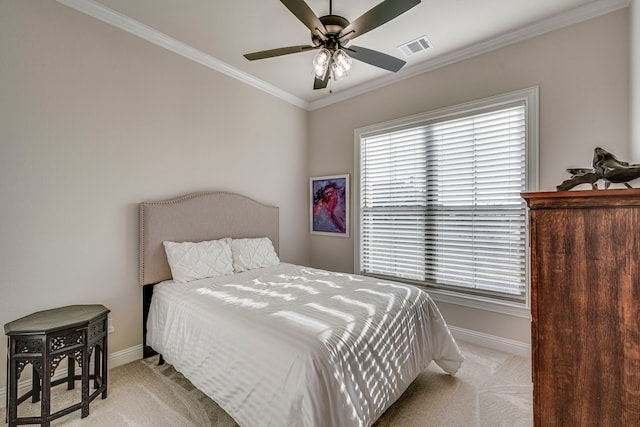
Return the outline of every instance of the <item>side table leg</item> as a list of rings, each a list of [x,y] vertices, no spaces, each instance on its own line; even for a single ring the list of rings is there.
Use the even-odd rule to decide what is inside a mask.
[[[82,404],[81,411],[81,418],[86,418],[89,414],[89,381],[90,373],[89,366],[90,362],[89,357],[89,340],[88,327],[85,327],[82,332],[83,336],[82,353],[81,358],[82,362],[81,383],[82,396],[81,397]]]
[[[32,403],[36,403],[40,400],[41,386],[40,380],[40,376],[37,370],[36,368],[32,369]]]
[[[74,389],[75,385],[75,360],[72,356],[68,356],[70,357],[67,357],[68,364],[67,375],[67,389],[70,390]]]
[[[102,383],[104,390],[102,393],[102,399],[106,399],[108,392],[108,383],[107,379],[108,373],[108,336],[106,333],[103,340],[104,344],[102,348]],[[105,322],[106,324],[106,319]]]
[[[50,416],[51,376],[51,352],[52,346],[50,337],[45,337],[43,344],[42,365],[40,378],[41,380],[41,427],[50,427]]]
[[[7,375],[9,383],[7,397],[6,420],[10,427],[16,426],[17,410],[17,391],[18,393],[17,384],[18,380],[17,375],[17,362],[14,357],[15,351],[15,342],[11,339],[10,342],[8,356],[8,370]]]
[[[102,381],[101,372],[101,346],[97,344],[94,348],[94,368],[93,375],[94,377],[93,388],[97,390],[100,386]]]

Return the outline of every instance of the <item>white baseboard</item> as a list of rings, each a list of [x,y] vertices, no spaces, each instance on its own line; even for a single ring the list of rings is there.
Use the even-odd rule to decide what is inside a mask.
[[[111,369],[143,358],[143,346],[141,344],[116,352],[109,354],[108,361],[108,367]],[[52,381],[66,377],[66,358],[60,365],[52,378]],[[31,389],[31,379],[26,379],[18,383],[18,395],[21,395]],[[0,408],[4,408],[6,405],[7,389],[6,386],[0,389]]]
[[[505,352],[529,358],[531,357],[531,347],[529,343],[509,339],[497,336],[453,326],[449,325],[452,334],[456,340],[462,341],[496,350]]]
[[[109,369],[117,367],[143,358],[143,346],[144,345],[140,344],[114,353],[109,355]]]

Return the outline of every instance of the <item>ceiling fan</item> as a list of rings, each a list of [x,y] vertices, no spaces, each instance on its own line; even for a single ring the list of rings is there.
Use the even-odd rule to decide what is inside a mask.
[[[341,16],[333,15],[331,0],[329,6],[329,14],[318,18],[304,0],[280,0],[311,32],[312,45],[298,45],[244,54],[245,58],[251,61],[319,49],[313,61],[315,75],[314,84],[314,89],[325,89],[332,74],[335,81],[345,76],[347,71],[351,65],[351,58],[394,72],[400,70],[406,62],[402,60],[384,53],[358,46],[348,45],[352,40],[384,24],[419,4],[422,0],[384,0],[352,22]]]

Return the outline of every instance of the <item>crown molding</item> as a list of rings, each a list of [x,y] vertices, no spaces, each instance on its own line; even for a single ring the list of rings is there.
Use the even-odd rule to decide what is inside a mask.
[[[383,77],[331,95],[313,102],[309,102],[240,70],[203,52],[139,22],[102,5],[94,0],[55,0],[60,3],[182,56],[193,61],[245,83],[291,104],[309,111],[316,110],[400,81],[522,41],[571,25],[628,7],[632,0],[599,0],[496,37],[472,45],[448,54],[441,55],[427,61]]]
[[[308,102],[236,68],[205,53],[148,26],[92,0],[56,0],[60,3],[115,27],[125,31],[149,42],[173,52],[193,61],[238,80],[283,100],[298,107],[308,110],[309,106]]]

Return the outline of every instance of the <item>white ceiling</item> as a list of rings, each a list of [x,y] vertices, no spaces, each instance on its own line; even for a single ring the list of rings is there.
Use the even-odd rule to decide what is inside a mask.
[[[278,0],[57,0],[62,3],[116,26],[219,71],[228,74],[304,108],[314,109],[380,86],[480,53],[628,6],[628,0],[425,0],[399,17],[357,38],[354,44],[383,52],[407,61],[406,65],[396,74],[355,60],[347,78],[330,84],[327,89],[314,91],[311,64],[315,51],[300,53],[255,61],[247,61],[242,54],[286,46],[310,44],[310,31]],[[334,0],[333,13],[352,21],[376,5],[381,0]],[[397,46],[425,35],[432,44],[432,48],[407,58],[399,51]],[[318,17],[329,13],[329,0],[306,0]]]

